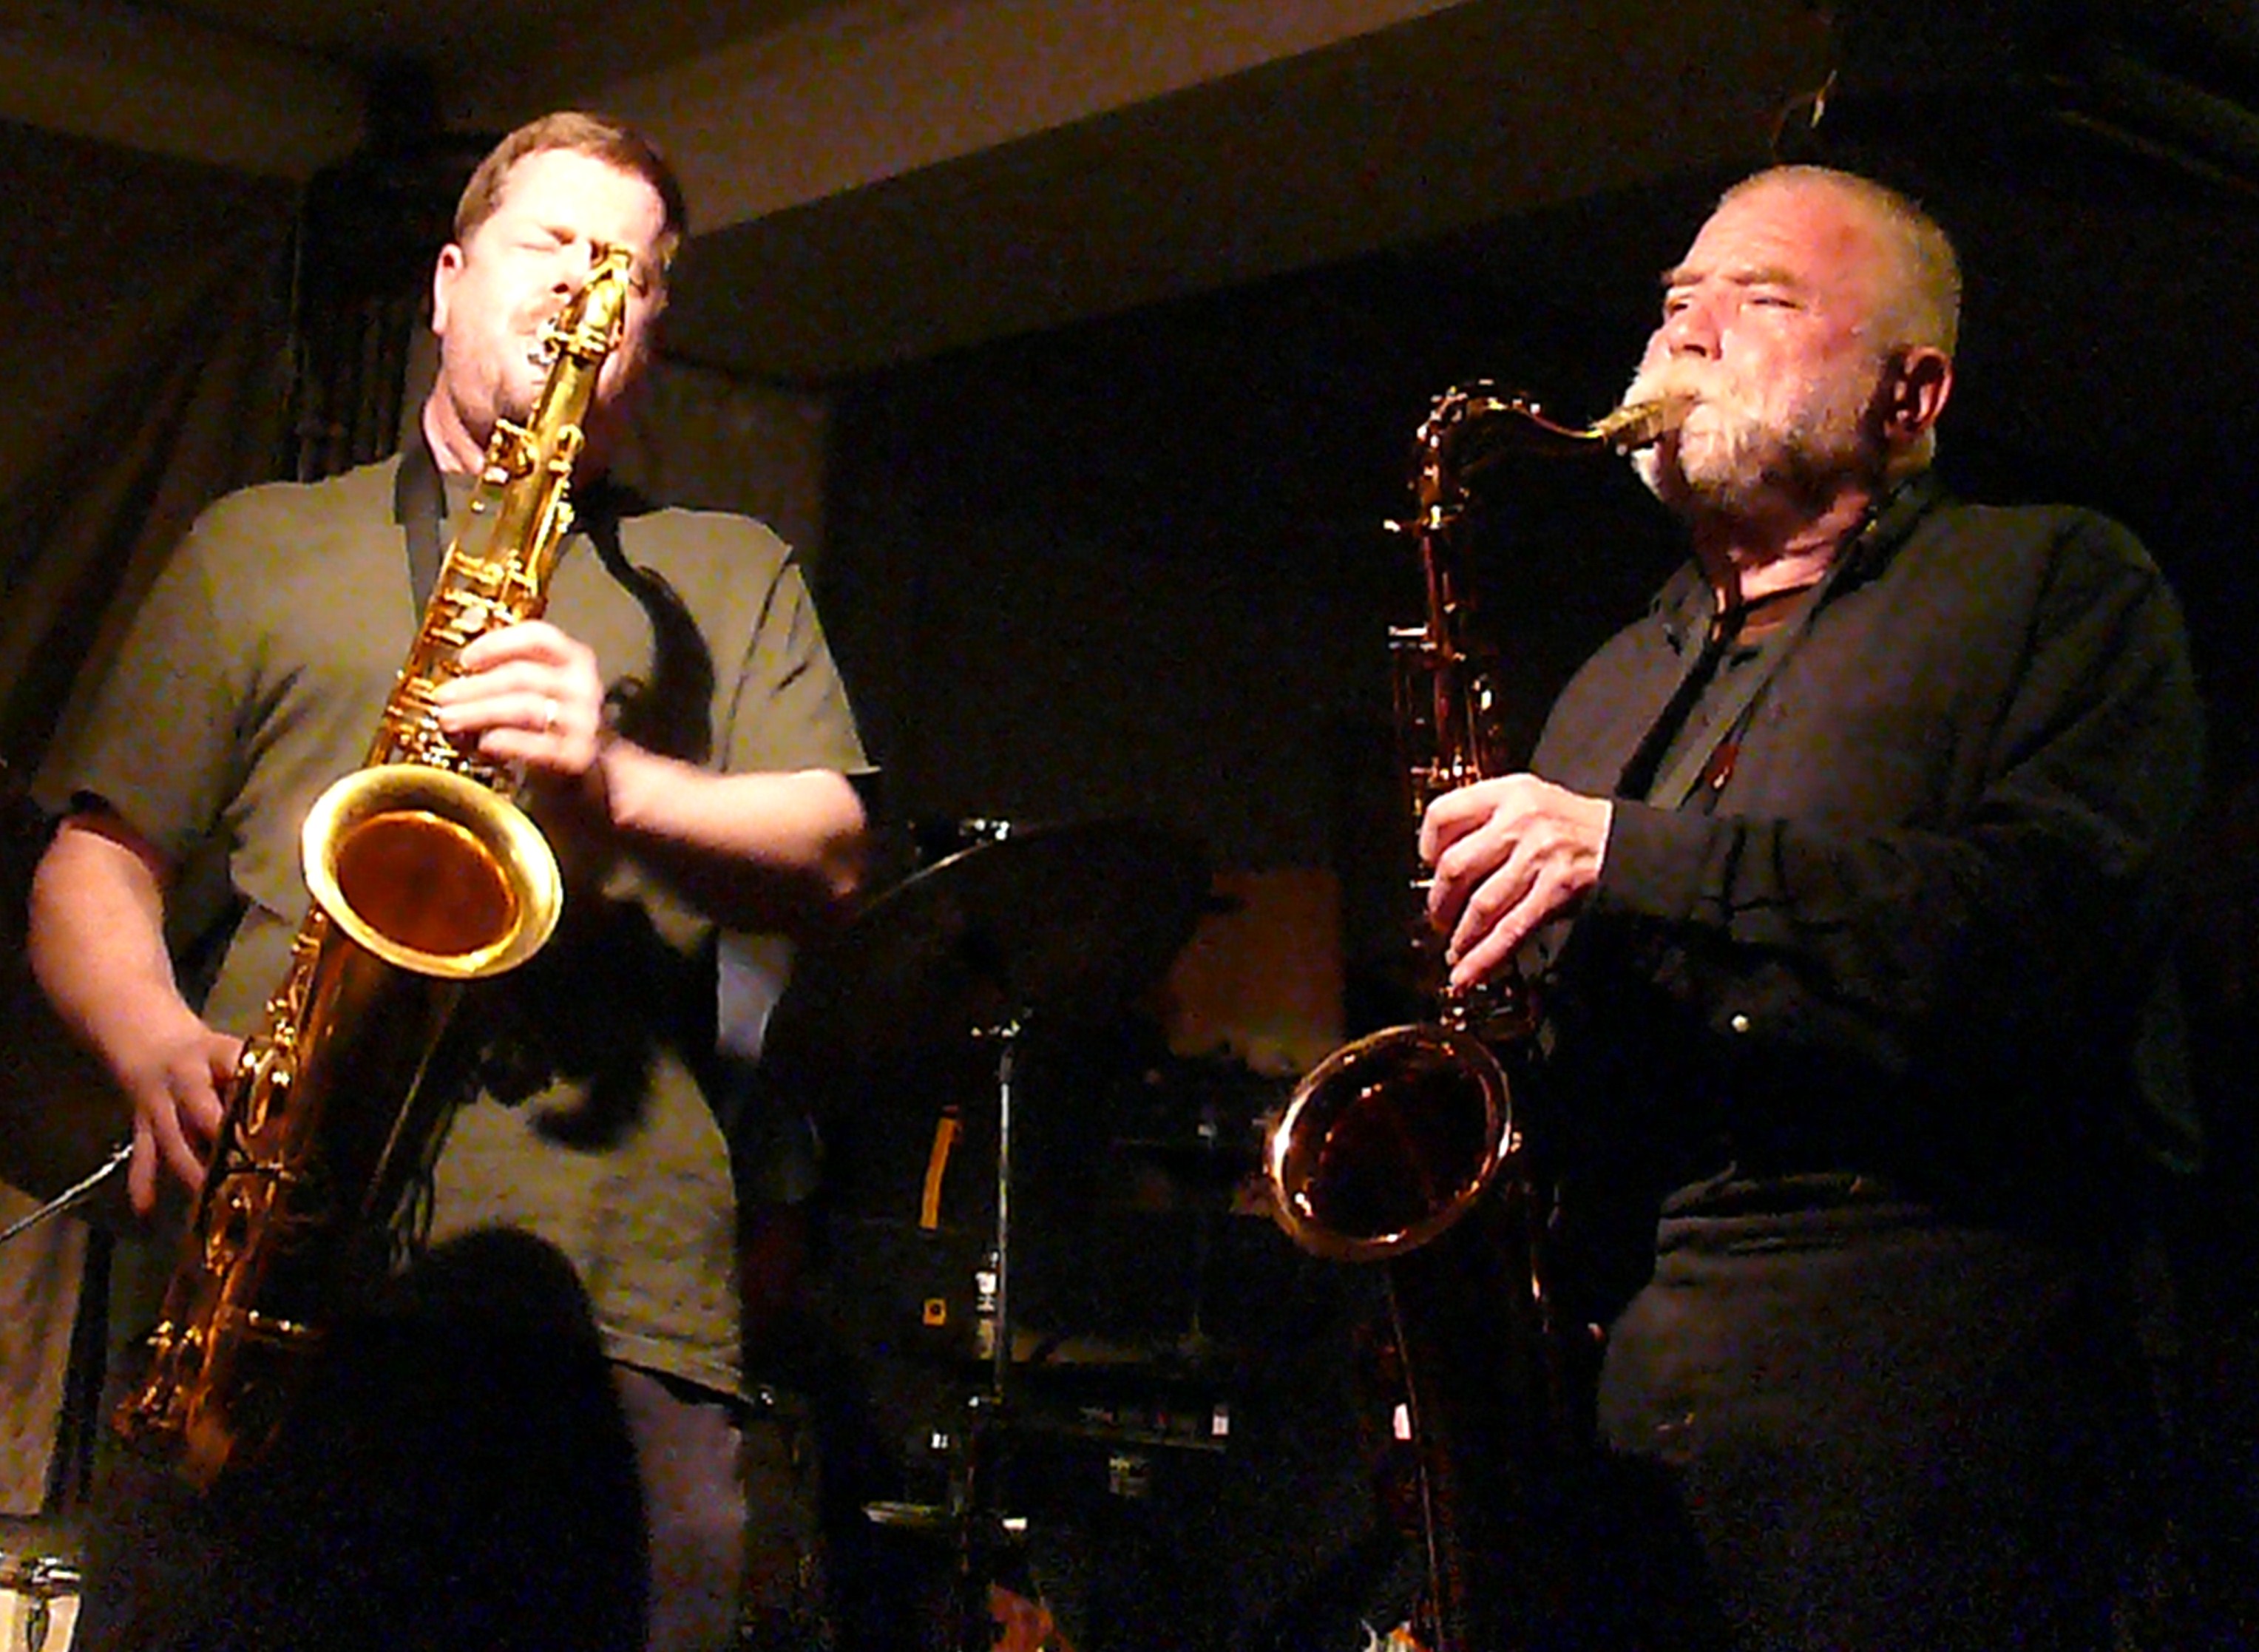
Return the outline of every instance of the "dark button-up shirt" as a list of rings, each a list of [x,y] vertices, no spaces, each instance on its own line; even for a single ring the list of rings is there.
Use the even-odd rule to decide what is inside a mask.
[[[2118,1193],[2158,1161],[2185,1162],[2195,1143],[2168,1056],[2170,994],[2160,992],[2170,867],[2200,785],[2200,715],[2180,616],[2155,563],[2124,528],[2085,510],[1961,504],[1922,478],[1886,501],[1847,550],[1735,724],[1733,761],[1716,786],[1650,801],[1659,760],[1707,716],[1696,674],[1714,616],[1710,589],[1690,566],[1582,669],[1555,706],[1532,768],[1572,789],[1619,797],[1600,878],[1554,965],[1546,1080],[1573,1155],[1590,1155],[1595,1175],[1698,1203],[1818,1175],[1866,1178],[1977,1214],[2080,1219],[2064,1202]]]

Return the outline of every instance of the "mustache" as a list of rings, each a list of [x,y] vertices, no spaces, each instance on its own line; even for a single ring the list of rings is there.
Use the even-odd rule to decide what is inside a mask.
[[[1687,358],[1668,358],[1639,367],[1624,393],[1624,404],[1662,398],[1683,398],[1692,407],[1707,407],[1742,422],[1757,421],[1761,417],[1761,409],[1714,364]]]

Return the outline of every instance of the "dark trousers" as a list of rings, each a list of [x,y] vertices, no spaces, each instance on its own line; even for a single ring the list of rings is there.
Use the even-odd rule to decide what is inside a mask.
[[[2144,1544],[2142,1486],[2155,1469],[2155,1426],[2130,1314],[2107,1268],[2025,1238],[1957,1226],[1896,1205],[1665,1223],[1656,1275],[1614,1325],[1598,1397],[1603,1456],[1596,1542],[1608,1566],[1611,1623],[1598,1644],[1665,1652],[1824,1652],[2108,1648],[2113,1609]]]
[[[433,1652],[718,1652],[740,1645],[740,1598],[746,1556],[745,1425],[739,1402],[605,1361],[577,1284],[560,1257],[517,1235],[467,1239],[435,1255],[404,1305],[339,1325],[272,1452],[200,1494],[145,1454],[123,1448],[106,1454],[89,1511],[86,1584],[76,1646],[89,1652],[360,1652],[423,1648]],[[765,1492],[781,1485],[773,1463],[764,1469]],[[750,1431],[771,1457],[765,1421]]]

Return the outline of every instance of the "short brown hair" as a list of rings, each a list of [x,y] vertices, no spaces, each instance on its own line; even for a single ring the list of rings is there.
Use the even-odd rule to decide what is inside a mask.
[[[662,203],[664,220],[655,254],[663,271],[688,231],[687,208],[680,181],[656,144],[632,127],[607,115],[566,110],[545,115],[522,125],[503,138],[476,167],[459,200],[453,232],[457,244],[463,244],[498,210],[509,171],[519,160],[537,153],[564,150],[588,155],[647,182]]]

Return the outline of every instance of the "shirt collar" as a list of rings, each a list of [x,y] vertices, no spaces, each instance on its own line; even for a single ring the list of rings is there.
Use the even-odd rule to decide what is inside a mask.
[[[1833,566],[1852,564],[1825,581],[1827,599],[1879,572],[1899,546],[1910,538],[1918,523],[1946,498],[1943,485],[1933,470],[1926,469],[1890,486],[1877,497]],[[1659,616],[1670,646],[1679,654],[1700,646],[1713,619],[1714,603],[1711,589],[1698,566],[1690,559],[1661,588],[1650,605],[1650,614]]]

